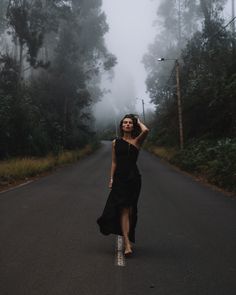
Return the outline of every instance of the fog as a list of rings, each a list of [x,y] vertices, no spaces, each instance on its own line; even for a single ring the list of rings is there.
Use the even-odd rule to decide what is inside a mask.
[[[102,87],[111,90],[104,97],[101,102],[97,103],[94,108],[96,118],[98,122],[104,121],[104,117],[114,117],[115,113],[118,117],[123,113],[132,111],[136,113],[142,113],[142,98],[145,103],[145,111],[154,108],[150,103],[149,97],[147,93],[145,84],[146,74],[142,60],[143,55],[147,52],[148,44],[152,43],[154,39],[156,29],[153,25],[158,4],[158,1],[144,0],[103,0],[103,9],[107,17],[107,22],[109,26],[109,31],[105,37],[106,43],[109,51],[116,55],[118,63],[115,67],[114,72],[113,80],[111,81],[108,76],[104,77]]]
[[[225,8],[223,12],[223,16],[227,23],[228,22],[232,19],[232,0],[228,0],[225,6]]]
[[[150,103],[150,99],[146,89],[145,80],[147,75],[142,62],[143,55],[147,52],[149,43],[152,44],[159,27],[152,25],[157,18],[156,13],[160,0],[118,0],[103,0],[103,10],[107,17],[107,22],[109,26],[109,31],[105,37],[107,47],[109,51],[116,55],[118,63],[113,70],[113,77],[112,81],[108,75],[103,77],[102,87],[108,91],[102,100],[94,106],[94,113],[98,124],[104,123],[106,118],[109,120],[115,116],[119,119],[124,114],[131,111],[135,113],[142,114],[142,98],[145,103],[145,112],[148,110],[154,110],[154,105]],[[228,0],[224,10],[223,15],[226,21],[232,19],[231,4],[231,0]]]
[[[142,101],[145,101],[146,122],[152,131],[152,140],[167,145],[178,145],[179,112],[176,106],[176,97],[182,98],[183,120],[187,130],[187,140],[197,137],[201,138],[213,133],[215,137],[231,137],[235,131],[234,96],[235,40],[229,25],[232,18],[231,5],[233,0],[229,0],[222,14],[221,6],[226,0],[208,1],[209,6],[206,10],[200,1],[169,0],[108,0],[100,1],[92,1],[62,0],[54,1],[37,0],[17,1],[1,0],[0,13],[0,142],[0,159],[27,155],[42,156],[52,152],[56,154],[63,150],[80,148],[94,139],[96,133],[99,138],[113,138],[116,124],[125,113],[137,113],[142,116]],[[177,57],[180,61],[180,85],[176,83],[177,74],[174,61]],[[170,61],[161,63],[157,60],[161,56]],[[211,23],[211,13],[215,18]],[[152,117],[148,111],[152,109]],[[95,122],[93,112],[97,118]],[[200,31],[194,36],[196,30]],[[223,35],[220,30],[225,30]],[[110,28],[108,33],[107,24]]]

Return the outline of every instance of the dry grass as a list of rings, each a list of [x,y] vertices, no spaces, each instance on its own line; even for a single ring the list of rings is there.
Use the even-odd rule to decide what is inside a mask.
[[[169,161],[172,157],[173,158],[176,153],[176,149],[172,148],[162,147],[153,146],[149,147],[149,150],[154,154],[160,157],[161,158],[165,159]]]
[[[41,158],[28,157],[26,158],[16,158],[9,160],[0,162],[0,185],[14,182],[18,180],[21,180],[38,175],[44,172],[52,170],[56,166],[64,165],[65,164],[74,162],[88,154],[92,153],[93,149],[91,145],[86,145],[83,149],[72,151],[65,151],[61,153],[57,156],[49,155],[47,157]]]

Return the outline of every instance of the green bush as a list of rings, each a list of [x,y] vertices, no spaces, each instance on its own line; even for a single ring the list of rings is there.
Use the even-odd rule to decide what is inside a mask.
[[[227,139],[216,140],[201,140],[199,141],[195,140],[188,144],[184,150],[178,152],[171,160],[172,163],[180,167],[185,170],[206,176],[209,181],[221,187],[228,189],[232,191],[236,191],[236,139],[225,138]]]

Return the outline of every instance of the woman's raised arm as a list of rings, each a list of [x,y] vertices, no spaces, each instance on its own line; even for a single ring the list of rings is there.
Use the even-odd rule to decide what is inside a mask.
[[[149,128],[142,123],[138,117],[137,121],[141,129],[141,133],[135,138],[136,142],[140,145],[143,143],[149,132]]]

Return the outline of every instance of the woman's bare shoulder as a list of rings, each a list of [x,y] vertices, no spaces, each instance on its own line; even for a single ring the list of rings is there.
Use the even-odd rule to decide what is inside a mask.
[[[118,138],[116,138],[112,140],[112,146],[115,146],[117,139]]]

